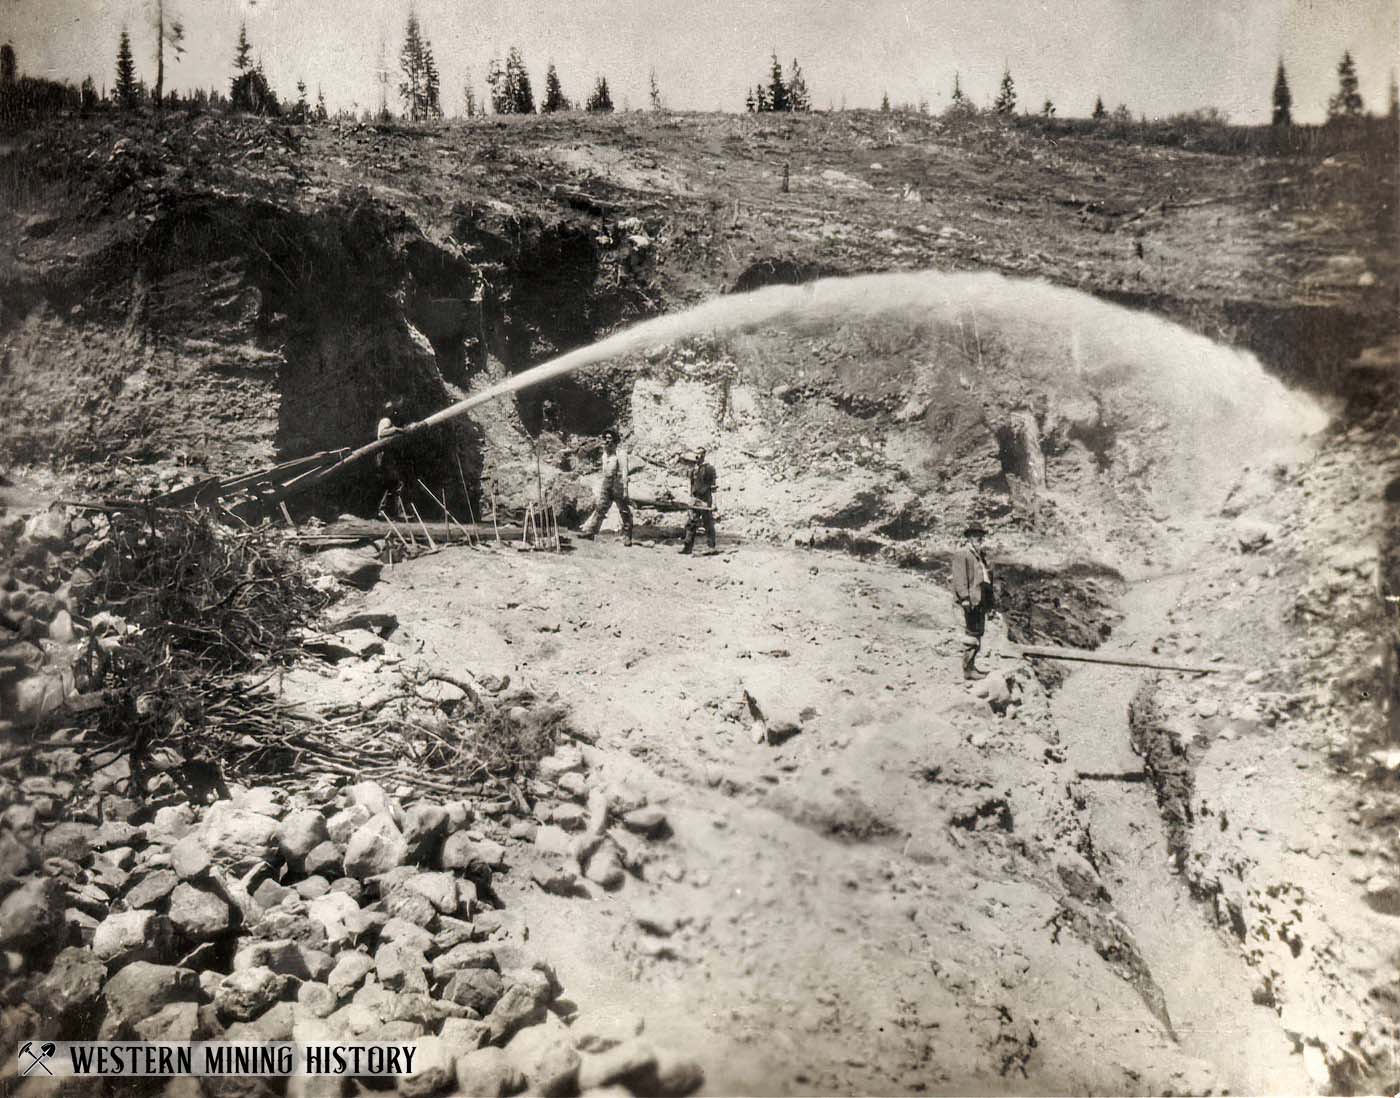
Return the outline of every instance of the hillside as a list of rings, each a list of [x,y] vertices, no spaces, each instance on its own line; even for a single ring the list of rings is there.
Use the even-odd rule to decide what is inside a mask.
[[[288,705],[355,708],[404,674],[516,683],[567,708],[582,747],[565,769],[475,796],[472,839],[497,850],[492,945],[545,956],[584,1019],[644,1012],[648,1038],[696,1057],[710,1093],[1358,1093],[1395,1090],[1400,788],[1400,412],[1395,149],[1364,148],[1315,157],[1228,155],[1114,140],[1083,128],[847,111],[806,116],[673,114],[482,119],[433,127],[293,126],[220,115],[76,119],[12,137],[0,152],[0,405],[12,517],[65,496],[127,496],[368,441],[385,398],[402,399],[412,420],[570,351],[588,361],[575,373],[486,406],[419,439],[417,469],[450,503],[518,512],[541,486],[568,522],[588,511],[600,432],[618,426],[636,461],[635,496],[682,495],[681,452],[705,444],[721,475],[720,553],[675,558],[676,514],[643,509],[638,547],[574,541],[561,555],[455,547],[394,564],[364,593],[327,581],[344,614],[394,615],[398,629],[331,667],[307,659],[275,681]],[[985,683],[963,683],[945,561],[970,515],[991,525],[1005,620],[994,624]],[[650,804],[669,821],[643,845],[619,831],[616,880],[559,839],[601,801],[616,811]],[[1210,675],[1017,659],[1009,645],[1031,641],[1221,668]],[[369,466],[293,504],[297,520],[371,513],[378,488]],[[348,783],[318,775],[316,812],[354,798]],[[756,706],[779,735],[753,737]],[[30,552],[11,517],[3,543]],[[310,795],[296,777],[278,797]]]

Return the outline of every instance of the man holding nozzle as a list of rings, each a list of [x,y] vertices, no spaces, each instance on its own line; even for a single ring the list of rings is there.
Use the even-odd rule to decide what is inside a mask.
[[[717,477],[714,467],[706,461],[706,449],[700,446],[690,458],[689,489],[692,505],[685,530],[685,541],[679,553],[686,554],[692,553],[696,536],[702,526],[705,531],[708,548],[713,552],[716,548],[716,534],[715,521],[717,509],[715,498],[717,487]]]

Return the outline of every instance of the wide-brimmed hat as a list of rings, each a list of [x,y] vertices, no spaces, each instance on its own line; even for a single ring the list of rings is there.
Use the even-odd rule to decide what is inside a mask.
[[[963,536],[972,536],[980,534],[985,536],[988,532],[985,526],[976,520],[970,520],[963,530]]]

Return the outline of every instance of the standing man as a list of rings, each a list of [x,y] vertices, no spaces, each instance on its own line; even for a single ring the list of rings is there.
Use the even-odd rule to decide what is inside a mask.
[[[987,531],[980,523],[974,520],[964,530],[965,544],[952,557],[951,580],[954,594],[964,615],[964,630],[962,666],[964,679],[972,680],[986,677],[986,673],[975,666],[975,659],[980,650],[988,613],[994,613],[993,573],[986,557],[984,542]]]
[[[407,523],[407,517],[403,495],[408,472],[402,437],[404,431],[399,421],[401,417],[397,404],[392,401],[386,401],[381,408],[382,414],[377,426],[376,435],[377,440],[396,439],[384,449],[379,451],[375,457],[382,485],[382,493],[379,503],[379,511],[387,515],[389,505],[393,504],[395,517]]]
[[[703,524],[709,549],[713,551],[716,547],[715,515],[717,508],[715,501],[717,478],[715,469],[705,461],[707,451],[701,446],[695,452],[689,476],[689,489],[692,502],[700,505],[691,508],[685,531],[685,542],[679,553],[690,554],[693,550],[694,541],[699,529]]]
[[[590,540],[594,539],[611,505],[616,502],[623,527],[624,543],[627,547],[632,545],[633,520],[628,489],[628,459],[626,453],[619,449],[617,431],[609,430],[604,433],[604,450],[601,469],[601,477],[595,510],[583,529],[582,538]]]

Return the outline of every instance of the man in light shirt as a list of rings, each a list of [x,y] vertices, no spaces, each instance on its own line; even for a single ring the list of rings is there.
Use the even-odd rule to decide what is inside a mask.
[[[392,443],[375,455],[383,492],[379,504],[380,513],[389,514],[392,506],[394,517],[406,522],[407,518],[403,494],[405,490],[409,472],[402,440]],[[386,401],[382,407],[382,414],[376,429],[376,440],[393,439],[405,434],[400,422],[401,414],[397,405],[391,401]]]
[[[985,678],[987,674],[976,667],[975,659],[979,652],[985,630],[987,615],[995,612],[994,601],[993,572],[987,559],[984,541],[987,531],[980,523],[974,520],[964,529],[965,545],[953,555],[951,563],[951,581],[954,595],[964,615],[964,629],[962,668],[965,680]]]
[[[597,504],[581,535],[585,539],[591,540],[595,538],[607,513],[615,501],[622,523],[625,546],[632,545],[633,519],[628,490],[628,458],[625,452],[619,448],[617,431],[609,430],[604,433],[604,450],[601,468],[601,478],[597,496]]]

